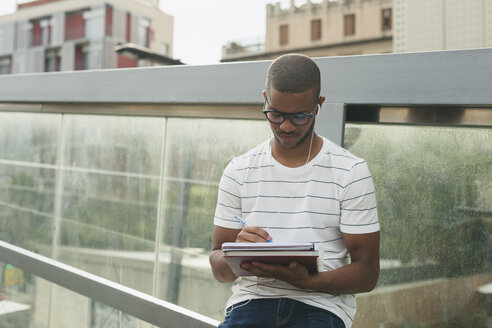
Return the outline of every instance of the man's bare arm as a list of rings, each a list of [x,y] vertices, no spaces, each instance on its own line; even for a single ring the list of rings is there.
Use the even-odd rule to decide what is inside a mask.
[[[230,229],[217,226],[214,226],[212,241],[212,250],[210,254],[209,259],[212,269],[214,277],[221,282],[233,282],[237,277],[232,271],[227,263],[224,259],[224,254],[221,249],[223,242],[247,242],[251,243],[260,242],[265,242],[271,238],[265,230],[256,226],[250,226],[246,227],[241,230],[235,229]]]
[[[211,265],[213,274],[216,279],[221,282],[232,282],[238,278],[232,271],[227,263],[224,259],[223,253],[221,247],[224,242],[233,242],[236,240],[237,236],[241,230],[223,228],[223,227],[214,226],[213,234],[212,239],[212,250],[209,256],[209,261]]]

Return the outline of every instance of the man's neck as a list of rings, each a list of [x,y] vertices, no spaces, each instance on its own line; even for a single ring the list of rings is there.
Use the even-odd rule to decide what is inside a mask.
[[[301,144],[296,147],[292,149],[286,149],[279,144],[277,140],[274,137],[271,142],[272,156],[281,164],[287,167],[293,168],[302,166],[313,159],[319,152],[321,150],[323,142],[321,137],[313,133],[312,138],[312,145],[311,142],[311,136],[307,137]]]

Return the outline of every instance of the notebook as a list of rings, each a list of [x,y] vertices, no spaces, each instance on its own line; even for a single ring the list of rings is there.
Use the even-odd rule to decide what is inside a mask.
[[[297,262],[307,267],[310,272],[317,272],[321,270],[322,264],[322,259],[319,251],[315,249],[313,243],[277,243],[223,243],[222,249],[226,261],[237,276],[251,276],[251,273],[240,268],[240,263],[247,262],[256,261],[273,264],[280,264],[287,265],[293,261]]]

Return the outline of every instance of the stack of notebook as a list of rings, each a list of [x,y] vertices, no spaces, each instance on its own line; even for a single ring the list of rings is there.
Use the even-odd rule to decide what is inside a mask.
[[[233,271],[238,276],[248,276],[253,274],[240,268],[240,264],[244,262],[250,262],[255,261],[272,264],[278,264],[287,265],[291,262],[295,261],[307,267],[310,272],[319,272],[323,261],[320,256],[320,251],[315,250],[313,243],[274,243],[223,243],[222,248],[225,259]]]

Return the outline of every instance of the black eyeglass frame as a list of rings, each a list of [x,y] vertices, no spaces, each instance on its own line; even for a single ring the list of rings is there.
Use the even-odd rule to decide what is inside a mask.
[[[297,113],[283,113],[276,110],[269,110],[265,109],[268,102],[266,95],[263,108],[263,111],[262,111],[265,115],[266,119],[270,122],[276,124],[282,124],[285,120],[287,115],[287,118],[288,116],[290,122],[295,126],[303,126],[308,124],[315,112],[319,104],[319,102],[321,98],[321,96],[319,96],[316,102],[315,107],[311,113],[303,113],[305,112]],[[302,124],[297,124],[293,121],[292,117],[296,115],[302,115],[308,118],[306,122]],[[282,120],[280,122],[276,122],[269,119],[268,114],[269,113],[276,113],[282,116]]]

